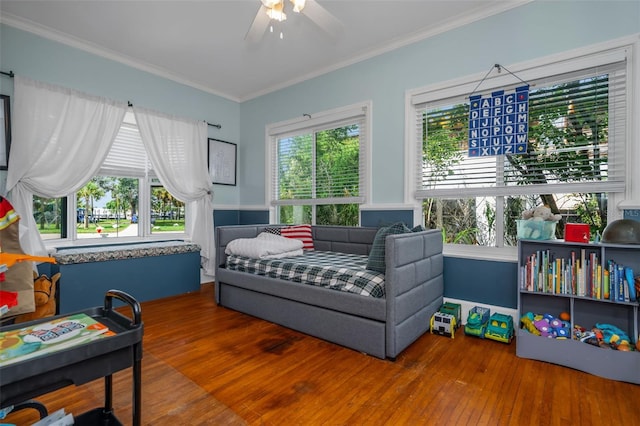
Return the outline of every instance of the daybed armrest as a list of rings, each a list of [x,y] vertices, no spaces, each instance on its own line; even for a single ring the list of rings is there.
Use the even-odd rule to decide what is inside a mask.
[[[387,306],[387,357],[394,357],[429,329],[430,316],[441,306],[443,295],[443,246],[441,230],[434,229],[419,232],[391,235],[387,236],[385,244],[385,258],[386,268],[385,281]]]

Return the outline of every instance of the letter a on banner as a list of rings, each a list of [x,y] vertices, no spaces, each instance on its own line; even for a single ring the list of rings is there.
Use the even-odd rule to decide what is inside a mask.
[[[529,109],[529,85],[517,87],[513,92],[506,92],[502,90],[494,92],[489,96],[474,95],[470,97],[468,157],[521,154],[527,152]]]

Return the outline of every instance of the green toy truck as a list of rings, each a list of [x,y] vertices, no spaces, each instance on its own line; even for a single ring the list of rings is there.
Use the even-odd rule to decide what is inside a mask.
[[[483,338],[485,334],[487,325],[491,314],[489,308],[485,308],[478,306],[476,306],[469,310],[468,315],[464,330],[465,334]]]
[[[513,320],[512,316],[498,313],[494,313],[490,318],[486,328],[485,338],[494,340],[505,343],[510,343],[514,335]]]

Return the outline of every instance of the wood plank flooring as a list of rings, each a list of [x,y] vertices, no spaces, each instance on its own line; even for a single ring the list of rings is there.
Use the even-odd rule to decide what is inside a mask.
[[[552,364],[515,357],[515,343],[508,344],[457,334],[454,339],[426,334],[401,354],[395,362],[378,359],[215,305],[212,284],[205,284],[199,292],[141,304],[145,331],[144,340],[142,421],[146,425],[572,425],[640,424],[640,386],[606,379]],[[42,396],[39,400],[47,405],[50,412],[63,407],[69,412],[80,413],[103,405],[103,381],[99,380],[79,387],[70,387]],[[131,424],[131,375],[128,369],[114,376],[114,405],[117,418],[126,425]],[[34,410],[23,410],[9,414],[4,422],[27,426],[38,419]]]

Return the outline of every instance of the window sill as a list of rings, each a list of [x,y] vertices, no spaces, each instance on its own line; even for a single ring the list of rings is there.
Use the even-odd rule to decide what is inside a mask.
[[[445,244],[443,251],[444,256],[480,260],[486,260],[508,262],[517,262],[517,247],[504,247],[500,248],[494,247],[474,246],[470,246],[454,244]]]

